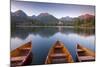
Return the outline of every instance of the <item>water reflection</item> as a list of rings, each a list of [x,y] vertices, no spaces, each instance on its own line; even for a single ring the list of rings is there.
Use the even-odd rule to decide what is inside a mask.
[[[16,30],[14,31],[12,31],[12,35],[10,36],[15,37],[17,37],[15,36],[25,39],[27,35],[28,36],[30,34],[39,35],[43,37],[50,37],[54,35],[55,33],[60,32],[66,34],[66,35],[72,33],[76,33],[76,34],[85,36],[94,35],[95,33],[94,34],[95,30],[93,29],[86,29],[74,28],[76,29],[72,28],[60,27],[26,27],[28,28],[22,27],[24,28],[16,28]]]
[[[66,49],[67,47],[70,52],[75,62],[76,60],[76,44],[79,43],[83,45],[88,48],[93,49],[91,50],[95,51],[95,36],[94,29],[78,29],[63,27],[32,27],[30,28],[16,28],[16,30],[12,32],[11,45],[11,50],[12,50],[24,43],[25,43],[31,40],[32,42],[32,51],[34,54],[34,56],[32,64],[44,64],[45,60],[49,50],[56,41],[58,40],[62,41],[65,45]]]

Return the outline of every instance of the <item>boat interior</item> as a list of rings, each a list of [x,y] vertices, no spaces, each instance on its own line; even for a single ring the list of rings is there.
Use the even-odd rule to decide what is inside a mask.
[[[83,62],[88,61],[94,61],[95,60],[94,56],[90,55],[90,51],[89,53],[87,49],[86,51],[86,49],[81,47],[81,46],[78,45],[77,47],[78,49],[77,50],[78,54],[78,58],[81,59],[79,60]]]
[[[27,56],[29,53],[31,46],[30,42],[29,44],[28,42],[27,45],[22,46],[16,49],[11,52],[11,63],[15,65],[21,65],[21,62],[22,64],[25,59],[26,57],[27,59]]]
[[[60,45],[62,44],[58,41],[57,41],[54,47],[53,48],[53,49],[50,55],[51,63],[66,63],[67,61],[66,56],[68,55],[66,54],[65,53],[63,45]]]

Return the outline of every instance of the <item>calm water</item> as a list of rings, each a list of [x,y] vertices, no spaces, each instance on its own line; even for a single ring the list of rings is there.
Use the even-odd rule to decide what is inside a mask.
[[[45,60],[49,50],[56,41],[59,40],[63,42],[70,52],[75,62],[76,60],[76,51],[75,53],[76,44],[79,43],[83,45],[88,48],[93,49],[91,50],[95,51],[95,35],[94,31],[95,33],[94,29],[78,29],[63,27],[33,27],[27,28],[23,27],[25,28],[16,28],[16,30],[14,31],[12,31],[11,38],[11,50],[12,50],[18,47],[22,44],[29,42],[31,39],[32,43],[32,52],[34,55],[32,64],[44,64]]]

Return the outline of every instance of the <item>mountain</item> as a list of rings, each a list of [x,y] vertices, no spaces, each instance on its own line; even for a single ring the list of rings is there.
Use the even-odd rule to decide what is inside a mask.
[[[21,10],[19,10],[15,12],[11,12],[11,22],[14,23],[15,26],[15,24],[20,25],[18,24],[22,25],[26,25],[27,23],[27,25],[31,24],[36,25],[42,25],[53,24],[57,24],[58,20],[57,18],[52,15],[51,15],[48,13],[41,13],[37,16],[33,15],[34,16],[28,16],[25,14],[26,13]]]
[[[61,21],[63,24],[64,25],[68,26],[66,25],[71,26],[74,24],[74,18],[67,16],[65,17],[63,17],[58,20]]]
[[[36,19],[38,17],[34,15],[31,16],[32,19]]]
[[[90,20],[94,18],[96,16],[88,14],[83,14],[85,15],[81,15],[77,17],[73,18],[68,16],[64,17],[63,17],[59,20],[64,21],[73,21],[77,18],[79,18],[81,20]]]
[[[15,12],[11,12],[11,17],[13,21],[26,21],[27,19],[27,15],[21,10],[19,10]]]
[[[76,26],[89,27],[94,27],[95,25],[95,16],[93,15],[87,14],[83,14],[85,15],[80,15],[79,17],[75,18],[75,24]]]
[[[84,15],[79,16],[79,18],[84,20],[93,19],[94,17],[94,15],[86,14]]]
[[[17,10],[19,11],[14,12],[15,16],[22,17],[26,17],[27,15],[21,10]]]
[[[50,24],[54,24],[58,22],[58,19],[52,15],[51,15],[48,13],[41,13],[37,16],[37,20],[38,20],[42,23]]]
[[[68,16],[64,17],[63,17],[59,20],[64,21],[73,21],[73,18]]]
[[[80,26],[78,25],[85,26],[94,26],[95,24],[95,16],[93,15],[87,14],[81,15],[77,17],[73,18],[68,16],[64,17],[63,17],[60,19],[58,19],[54,16],[48,13],[41,13],[37,16],[33,15],[31,16],[27,16],[27,14],[21,10],[19,10],[15,12],[11,12],[11,22],[12,26],[16,27],[14,26],[19,25],[34,25],[32,26],[37,25],[41,25],[39,26],[44,25],[59,25],[59,24],[60,21],[61,23],[60,24],[62,25],[71,26],[75,26],[73,25]]]
[[[37,16],[41,17],[45,16],[49,16],[51,14],[47,13],[41,13]]]

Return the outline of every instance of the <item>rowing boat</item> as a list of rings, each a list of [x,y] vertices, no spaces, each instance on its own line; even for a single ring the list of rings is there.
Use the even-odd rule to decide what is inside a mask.
[[[32,48],[32,44],[33,43],[29,42],[25,44],[24,44],[21,46],[12,51],[11,52],[11,66],[13,67],[26,65],[30,64],[32,60],[32,51],[31,53]]]
[[[79,44],[77,44],[76,49],[77,47],[76,52],[79,63],[80,62],[93,61],[95,61],[95,53],[91,50],[87,48],[82,46]]]
[[[72,57],[70,53],[67,48],[65,48],[64,44],[60,41],[56,41],[56,42],[49,51],[48,55],[46,59],[45,64],[49,64],[62,63],[70,63],[74,62]]]

